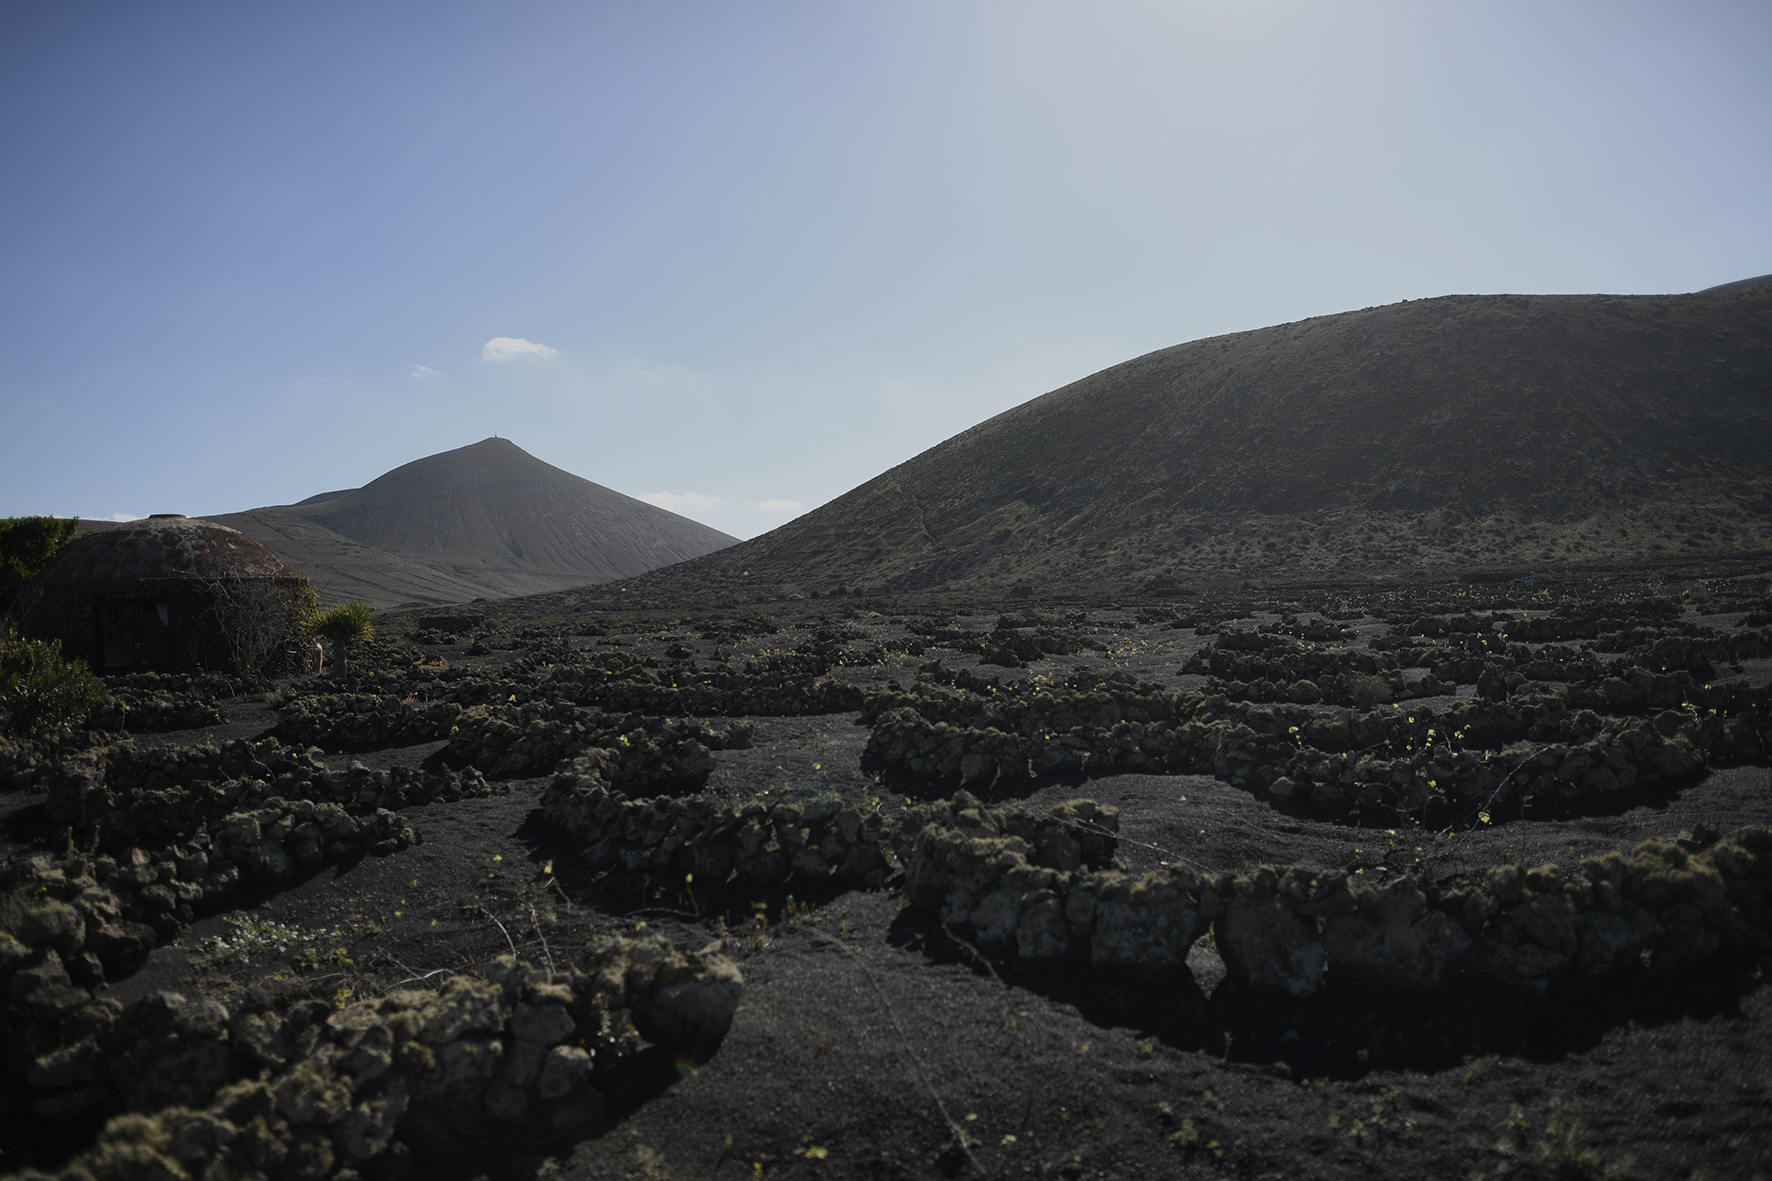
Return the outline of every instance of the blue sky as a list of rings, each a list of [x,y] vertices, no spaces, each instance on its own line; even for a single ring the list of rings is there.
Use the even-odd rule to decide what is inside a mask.
[[[1772,5],[1753,3],[972,3],[442,3],[13,3],[0,19],[0,515],[222,513],[361,484],[395,465],[497,434],[571,472],[749,538],[986,418],[1117,361],[1189,339],[1398,300],[1462,292],[1684,292],[1772,269]]]

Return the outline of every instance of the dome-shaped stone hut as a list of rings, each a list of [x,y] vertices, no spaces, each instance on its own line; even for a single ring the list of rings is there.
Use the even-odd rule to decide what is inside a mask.
[[[14,608],[22,634],[31,639],[61,639],[64,654],[84,658],[95,672],[261,670],[278,656],[308,583],[273,551],[238,530],[203,520],[167,513],[99,530],[76,539],[19,592]]]

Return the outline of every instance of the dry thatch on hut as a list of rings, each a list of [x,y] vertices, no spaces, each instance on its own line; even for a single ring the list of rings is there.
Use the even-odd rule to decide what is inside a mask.
[[[313,595],[308,583],[269,548],[233,528],[169,513],[88,534],[67,547],[21,590],[13,609],[22,633],[29,638],[60,639],[66,655],[83,657],[97,672],[180,671],[263,672],[281,660]]]

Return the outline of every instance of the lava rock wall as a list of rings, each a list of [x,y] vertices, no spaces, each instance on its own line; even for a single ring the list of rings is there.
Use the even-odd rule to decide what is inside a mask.
[[[1576,867],[1500,865],[1477,881],[1422,882],[1410,874],[1370,887],[1341,870],[1261,866],[1239,873],[1208,873],[1172,865],[1138,876],[1097,868],[1059,868],[1030,841],[969,825],[931,821],[916,835],[906,866],[906,899],[972,936],[983,950],[1036,962],[1082,960],[1099,969],[1169,970],[1185,962],[1190,945],[1209,931],[1231,977],[1253,988],[1298,997],[1314,993],[1333,977],[1403,992],[1436,990],[1467,976],[1486,985],[1541,999],[1563,984],[1588,984],[1645,958],[1668,967],[1690,967],[1723,948],[1772,951],[1772,830],[1748,828],[1728,835],[1702,829],[1676,842],[1657,841],[1583,860]]]
[[[271,1176],[318,1181],[403,1172],[409,1158],[446,1163],[495,1125],[527,1127],[557,1141],[581,1137],[608,1121],[608,1104],[597,1085],[639,1050],[641,1039],[684,1057],[705,1061],[724,1038],[743,993],[743,978],[734,963],[710,950],[688,953],[657,936],[607,942],[565,970],[553,971],[501,956],[484,975],[453,975],[435,989],[404,989],[342,1008],[311,999],[279,1006],[262,990],[251,990],[234,1008],[162,992],[124,1007],[110,1000],[84,1001],[51,1024],[30,1004],[11,1000],[0,1019],[44,1032],[28,1045],[13,1039],[7,1060],[7,1123],[29,1120],[74,1129],[95,1117],[110,1116],[94,1143],[58,1171],[14,1174],[21,1179],[197,1178]],[[31,968],[0,967],[10,996]]]

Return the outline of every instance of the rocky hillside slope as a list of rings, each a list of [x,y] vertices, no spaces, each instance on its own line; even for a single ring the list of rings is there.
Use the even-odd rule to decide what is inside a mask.
[[[1772,559],[1772,285],[1736,285],[1689,295],[1451,296],[1371,308],[1181,344],[1115,366],[989,419],[767,535],[629,583],[630,602],[651,595],[825,592],[841,589],[1005,591],[1062,587],[1111,593],[1164,587],[1617,568],[1645,563]]]
[[[359,598],[379,606],[408,602],[460,601],[544,592],[630,575],[705,555],[736,542],[731,536],[568,473],[528,454],[509,441],[497,437],[400,466],[359,489],[328,493],[294,504],[214,517],[264,543],[320,584],[329,598]]]

